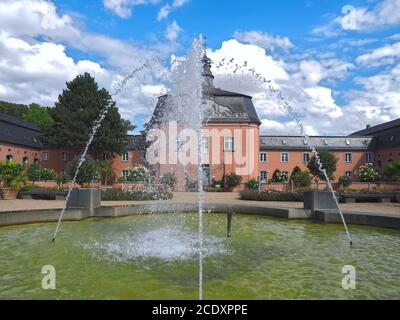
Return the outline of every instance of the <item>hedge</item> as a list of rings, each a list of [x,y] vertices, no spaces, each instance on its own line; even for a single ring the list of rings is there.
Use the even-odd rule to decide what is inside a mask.
[[[255,190],[247,190],[240,192],[240,196],[241,200],[245,200],[266,201],[277,201],[296,202],[300,202],[304,201],[303,192],[295,192],[291,193],[289,192],[287,193],[279,191],[263,191],[259,192]]]
[[[137,191],[133,191],[118,189],[108,189],[106,190],[102,190],[101,196],[103,201],[137,201],[160,200],[167,200],[172,199],[173,196],[171,192],[164,191],[162,192],[155,192]]]

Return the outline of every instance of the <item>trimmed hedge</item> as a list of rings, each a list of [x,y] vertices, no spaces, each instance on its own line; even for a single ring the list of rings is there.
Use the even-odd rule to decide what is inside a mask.
[[[300,202],[304,201],[303,192],[299,192],[287,193],[279,191],[262,191],[260,194],[258,191],[254,190],[246,190],[241,192],[240,191],[240,196],[241,200],[245,200],[266,201],[271,201],[294,202]]]
[[[106,190],[102,190],[101,196],[103,201],[137,201],[160,200],[167,200],[172,199],[173,196],[171,192],[164,191],[162,192],[155,192],[137,191],[133,191],[118,189],[108,189]]]

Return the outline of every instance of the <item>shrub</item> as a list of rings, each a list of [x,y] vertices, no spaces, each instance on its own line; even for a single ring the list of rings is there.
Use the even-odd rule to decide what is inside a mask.
[[[174,189],[176,185],[176,181],[177,181],[175,173],[171,172],[173,173],[167,173],[162,176],[160,180],[163,185],[167,187],[171,188],[171,190],[175,190]]]
[[[290,180],[294,181],[294,179],[295,175],[303,171],[299,168],[301,167],[296,166],[293,170],[290,177]]]
[[[240,198],[243,200],[267,201],[300,202],[304,200],[303,192],[299,192],[287,193],[279,191],[275,191],[271,190],[265,191],[258,193],[258,191],[252,190],[246,190],[241,192],[240,193]]]
[[[56,176],[56,182],[59,188],[62,188],[68,181],[68,177],[65,173],[61,173]]]
[[[129,175],[128,180],[132,182],[146,182],[149,176],[148,170],[144,167],[142,165],[131,170]]]
[[[366,166],[361,166],[358,171],[360,178],[361,182],[376,182],[380,180],[380,174],[376,171],[372,165],[364,165]]]
[[[254,179],[250,179],[247,184],[248,189],[253,190],[258,190],[259,186],[259,184],[257,180],[253,178]]]
[[[46,181],[54,179],[56,175],[53,169],[42,168],[41,171],[40,176],[42,181]]]
[[[79,185],[83,187],[83,186],[88,184],[93,180],[98,178],[97,162],[94,160],[89,156],[87,156],[86,161],[84,161],[78,173],[76,181]],[[78,164],[80,160],[78,156],[68,165],[67,170],[67,172],[71,180],[74,176],[76,172]]]
[[[54,170],[40,167],[39,165],[34,163],[28,166],[26,172],[28,179],[33,182],[33,184],[38,181],[46,181],[54,179],[55,175],[55,174]]]
[[[352,181],[350,177],[346,176],[341,176],[338,180],[338,181],[341,186],[341,187],[345,188],[349,187],[352,183]]]
[[[17,189],[22,187],[27,184],[27,178],[26,174],[24,170],[25,169],[24,165],[11,161],[6,161],[4,162],[0,162],[0,182],[2,182],[5,187],[9,187]]]
[[[272,179],[269,181],[275,183],[284,182],[288,180],[288,176],[284,173],[283,173],[278,169],[276,169],[273,174]]]
[[[308,171],[300,171],[302,170],[298,171],[293,174],[291,179],[296,187],[306,188],[311,186],[312,180]]]
[[[239,186],[242,180],[242,177],[234,173],[232,173],[227,177],[226,182],[226,184],[230,187],[234,187]]]
[[[159,192],[133,191],[129,190],[115,189],[107,189],[102,191],[102,201],[138,201],[161,200],[165,200],[172,199],[173,196],[171,192],[165,192],[167,191]]]
[[[383,174],[386,180],[397,182],[400,182],[400,161],[392,161],[394,162],[390,162],[385,166]]]
[[[188,192],[197,192],[198,190],[198,182],[196,181],[191,181],[187,179],[186,178],[185,185],[185,190]]]

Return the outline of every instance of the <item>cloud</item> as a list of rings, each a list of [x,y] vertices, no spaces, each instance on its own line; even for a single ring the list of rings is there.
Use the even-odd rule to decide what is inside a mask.
[[[294,47],[291,41],[287,37],[273,36],[267,33],[260,31],[256,31],[238,32],[238,31],[234,33],[234,38],[243,43],[256,45],[267,50],[274,51],[279,48],[286,51]]]
[[[176,41],[180,33],[183,31],[179,26],[175,20],[170,24],[168,25],[166,30],[165,35],[166,39],[173,42]]]
[[[151,4],[158,4],[160,0],[103,0],[104,7],[112,12],[121,18],[127,18],[131,16],[133,7],[135,6]]]
[[[158,13],[157,20],[160,21],[167,18],[170,14],[173,11],[181,7],[190,1],[192,0],[175,0],[171,3],[173,4],[166,4],[163,6],[161,8]]]
[[[316,34],[321,34],[327,36],[335,36],[339,34],[343,31],[359,31],[370,32],[385,27],[396,26],[400,24],[400,0],[383,0],[376,5],[372,9],[365,7],[355,7],[348,5],[343,7],[342,12],[343,16],[336,17],[324,26],[316,28],[312,31]]]
[[[368,53],[361,55],[356,59],[357,63],[370,67],[375,66],[380,66],[386,64],[391,64],[400,58],[400,41],[391,45],[387,45],[383,47],[378,48]]]

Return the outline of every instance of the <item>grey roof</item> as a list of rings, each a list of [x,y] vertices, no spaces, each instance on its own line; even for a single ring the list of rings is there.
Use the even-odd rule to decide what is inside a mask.
[[[395,120],[388,122],[375,126],[364,129],[351,134],[350,136],[370,136],[386,131],[398,128],[400,128],[400,118]]]
[[[335,136],[311,136],[307,141],[304,137],[298,136],[264,136],[260,136],[260,150],[310,150],[310,146],[332,150],[369,150],[373,149],[373,137],[357,137]]]
[[[143,135],[129,135],[128,138],[128,149],[131,150],[146,150],[147,146],[146,137]]]
[[[40,129],[35,125],[31,123],[0,112],[0,142],[4,143],[13,144],[35,148],[40,148],[43,146],[39,141],[39,137],[41,133]]]

